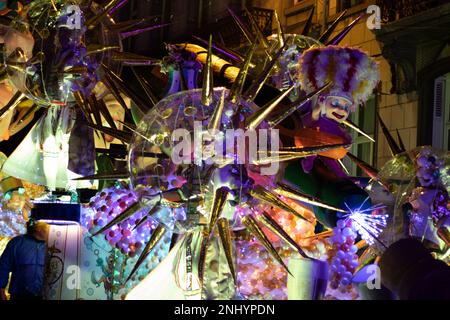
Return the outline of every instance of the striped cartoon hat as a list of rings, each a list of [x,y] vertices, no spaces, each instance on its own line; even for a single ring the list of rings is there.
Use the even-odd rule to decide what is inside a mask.
[[[378,63],[364,52],[359,49],[347,47],[330,46],[324,47],[314,47],[304,52],[300,58],[299,65],[299,79],[302,89],[308,93],[314,92],[329,82],[333,82],[332,88],[329,90],[328,95],[339,96],[346,98],[353,102],[353,110],[366,101],[380,80],[379,67]]]

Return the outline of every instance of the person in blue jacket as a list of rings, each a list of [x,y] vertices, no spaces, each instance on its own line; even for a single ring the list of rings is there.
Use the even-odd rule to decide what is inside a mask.
[[[0,300],[7,300],[6,291],[10,273],[12,274],[9,289],[11,300],[27,300],[42,299],[42,295],[44,280],[45,265],[47,250],[46,242],[48,235],[49,226],[43,222],[33,222],[31,219],[27,226],[27,234],[18,236],[9,241],[0,259]]]

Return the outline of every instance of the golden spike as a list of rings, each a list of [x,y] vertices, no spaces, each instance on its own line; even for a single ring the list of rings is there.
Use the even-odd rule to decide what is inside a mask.
[[[72,67],[63,71],[64,74],[82,74],[87,73],[88,70],[86,66],[74,66],[76,67]]]
[[[229,92],[228,100],[232,103],[236,103],[239,97],[241,96],[242,92],[248,72],[249,67],[256,47],[256,41],[251,47],[248,52],[244,63],[242,67],[239,71],[238,75]]]
[[[274,16],[276,24],[277,30],[277,36],[279,48],[281,48],[285,46],[285,37],[282,29],[281,22],[279,19],[279,17],[276,10],[274,10]]]
[[[348,10],[344,10],[333,22],[325,32],[319,37],[318,41],[321,43],[325,43],[334,31],[338,24],[345,15],[346,15],[347,11]]]
[[[301,239],[303,240],[318,239],[322,239],[331,237],[333,234],[333,230],[329,230],[322,232],[318,234],[314,234],[313,236],[306,237]]]
[[[212,232],[215,225],[221,214],[226,203],[227,197],[228,197],[229,189],[226,187],[220,187],[222,188],[218,188],[215,192],[213,203],[210,214],[209,228],[209,232]]]
[[[131,111],[129,110],[127,105],[120,93],[120,92],[110,77],[110,76],[105,73],[102,82],[120,105],[124,110],[127,115],[131,118],[132,118]]]
[[[251,115],[250,117],[246,119],[246,129],[249,130],[253,130],[257,128],[269,115],[278,105],[286,96],[288,96],[295,87],[293,84],[290,88],[285,91],[280,95],[271,101]]]
[[[213,49],[220,53],[228,58],[229,58],[237,63],[242,63],[244,60],[243,56],[239,53],[228,48],[224,47],[221,46],[213,42],[212,45],[212,49]],[[203,44],[208,45],[208,41],[194,35],[192,37]]]
[[[132,135],[128,132],[123,131],[106,127],[102,126],[99,126],[92,123],[87,123],[88,126],[105,134],[109,135],[118,139],[126,143],[130,143],[132,138]]]
[[[4,107],[0,109],[0,119],[2,119],[8,111],[13,109],[19,105],[26,97],[22,92],[18,91],[17,91],[10,100]]]
[[[128,124],[122,121],[118,120],[122,125],[133,133],[139,136],[143,139],[151,143],[152,144],[154,144],[154,140],[153,142],[151,139],[144,135]]]
[[[270,127],[273,128],[279,124],[297,110],[298,110],[304,106],[316,96],[321,94],[329,88],[332,84],[332,82],[328,82],[323,86],[315,91],[309,94],[303,99],[299,102],[296,102],[294,106],[288,109],[279,116],[278,116],[274,119],[268,121]]]
[[[160,16],[155,15],[150,17],[127,20],[122,22],[118,22],[111,24],[105,27],[109,30],[120,32],[122,32],[130,29],[130,28],[139,26],[146,22],[152,23],[156,23],[158,21],[159,17]]]
[[[387,141],[391,152],[393,157],[394,157],[399,154],[403,152],[402,151],[389,131],[389,130],[383,121],[379,113],[377,111],[377,116],[384,135]]]
[[[258,216],[258,220],[262,223],[270,230],[289,245],[303,257],[309,259],[308,255],[303,250],[286,232],[267,212],[263,212],[262,214]]]
[[[146,32],[158,29],[163,28],[170,25],[172,23],[164,23],[166,24],[161,24],[144,27],[138,27],[135,29],[134,30],[121,32],[120,35],[122,41],[130,37],[132,37],[143,33]]]
[[[100,113],[97,105],[97,101],[94,93],[88,99],[88,103],[85,107],[89,107],[89,112],[93,114],[97,126],[102,126],[102,122]]]
[[[294,215],[297,217],[306,221],[308,221],[307,219],[290,206],[282,201],[277,195],[268,190],[263,187],[258,185],[254,189],[250,190],[250,195],[255,198],[263,202],[276,207]]]
[[[128,66],[150,66],[157,65],[161,64],[161,60],[155,59],[148,57],[132,53],[115,51],[112,55],[111,60],[119,62],[123,64],[121,65]]]
[[[110,180],[129,179],[131,174],[127,171],[124,172],[115,172],[96,174],[82,177],[73,179],[70,180],[74,181],[95,180]]]
[[[229,268],[233,278],[235,284],[237,284],[237,279],[233,256],[233,246],[232,241],[230,224],[228,219],[224,218],[220,218],[217,222],[217,226],[220,239],[223,247]]]
[[[100,234],[109,229],[113,226],[118,224],[130,217],[145,207],[145,205],[139,201],[137,201],[130,206],[121,213],[118,215],[103,227],[92,235],[92,237],[94,237]]]
[[[287,272],[292,275],[288,268],[276,250],[273,246],[268,238],[263,231],[259,226],[255,218],[251,214],[244,217],[241,220],[251,234],[253,234],[266,249],[277,262],[280,263]]]
[[[106,65],[102,64],[102,67],[105,72],[104,74],[106,79],[111,83],[112,82],[115,84],[117,89],[121,91],[132,100],[133,100],[141,113],[146,114],[147,110],[149,109],[147,104],[144,99],[143,99],[132,91],[124,82],[121,78],[109,69]]]
[[[269,44],[266,38],[260,28],[252,13],[245,7],[244,8],[244,9],[250,21],[258,39],[261,43],[262,44],[264,49],[265,49],[269,48]]]
[[[94,29],[100,22],[103,17],[108,14],[108,12],[118,4],[121,0],[112,0],[107,3],[103,5],[103,10],[96,14],[92,17],[85,23],[89,30],[90,30]]]
[[[213,132],[220,129],[221,120],[225,104],[225,89],[223,89],[221,95],[220,99],[215,109],[213,114],[210,119],[207,129]]]
[[[324,203],[320,200],[314,197],[301,192],[279,182],[274,190],[275,193],[285,197],[303,202],[308,204],[327,209],[336,211],[338,212],[347,213],[347,211]]]
[[[340,32],[331,40],[326,43],[327,47],[329,45],[338,45],[359,21],[365,14],[362,14],[359,16],[346,27]]]
[[[342,122],[345,126],[346,126],[352,129],[369,139],[370,141],[375,142],[375,141],[371,136],[366,133],[352,122],[348,119],[347,119]]]
[[[133,231],[140,226],[146,221],[147,221],[149,217],[150,217],[160,210],[161,208],[161,206],[158,202],[157,204],[153,206],[143,218],[139,220],[133,228],[132,231]]]
[[[86,97],[80,92],[82,91],[75,91],[73,94],[77,104],[85,117],[86,121],[91,124],[93,124],[93,122],[90,114],[90,110]]]
[[[313,6],[309,14],[308,18],[302,31],[301,35],[306,36],[308,36],[309,33],[312,25],[312,21],[314,16],[315,8],[314,6]]]
[[[111,128],[116,129],[117,129],[116,125],[105,103],[103,100],[99,100],[95,99],[95,105],[99,110]]]
[[[228,11],[237,25],[238,27],[244,35],[248,42],[252,45],[256,44],[252,41],[253,36],[247,27],[235,13],[229,8],[227,8]]]
[[[274,151],[270,152],[277,155],[271,156],[259,158],[253,161],[253,165],[266,165],[272,163],[289,161],[303,158],[323,152],[339,148],[347,145],[344,144],[338,144],[334,145],[322,146],[316,147],[312,147],[298,148],[299,151],[287,151],[287,153],[283,150],[277,152]],[[260,153],[265,153],[268,151],[260,151]]]
[[[120,47],[118,46],[105,46],[98,44],[89,44],[87,47],[87,53],[85,54],[89,55],[101,53],[106,51],[115,50],[120,50]]]
[[[406,150],[403,140],[401,137],[400,133],[398,129],[396,129],[398,140],[399,142],[399,146],[403,153],[404,152],[406,151]]]
[[[153,231],[150,239],[143,250],[132,270],[126,281],[127,282],[128,282],[141,265],[164,236],[167,230],[162,224],[159,224]]]
[[[203,78],[202,93],[201,100],[203,105],[208,106],[212,103],[213,99],[213,92],[214,86],[213,81],[212,58],[212,36],[211,34],[209,38],[208,51],[206,63],[204,66]]]
[[[354,155],[349,152],[348,151],[347,155],[350,159],[353,162],[365,173],[373,180],[378,182],[379,183],[388,191],[390,190],[390,185],[380,178],[378,174],[378,170],[372,166],[361,159],[360,159]]]
[[[144,90],[148,99],[153,105],[153,106],[157,104],[159,100],[156,95],[152,90],[149,83],[146,80],[143,76],[138,74],[134,67],[131,67],[131,69],[133,72],[133,73],[139,82],[141,86]]]
[[[244,94],[245,99],[250,102],[254,100],[266,82],[270,75],[272,70],[274,67],[279,58],[284,51],[285,47],[283,45],[274,56],[270,62],[261,73],[258,78],[254,80],[250,86],[246,91]]]

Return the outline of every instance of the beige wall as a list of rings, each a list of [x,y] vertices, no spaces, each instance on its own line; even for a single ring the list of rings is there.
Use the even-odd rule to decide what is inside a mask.
[[[417,126],[418,100],[416,92],[401,95],[389,94],[392,86],[391,79],[391,72],[390,67],[386,59],[381,56],[381,48],[372,31],[367,28],[365,19],[362,19],[349,33],[341,43],[341,45],[358,47],[367,52],[379,62],[381,73],[381,91],[379,95],[378,105],[380,114],[389,129],[396,139],[397,136],[396,129],[398,129],[406,148],[411,149],[417,146]],[[376,166],[381,167],[391,156],[387,143],[380,129],[379,128],[376,148],[377,152]],[[276,8],[278,14],[280,18],[284,16],[284,12],[293,7],[294,0],[289,1],[259,0],[255,2],[255,6],[270,8]],[[323,16],[323,1],[313,1],[319,6],[315,12],[315,17],[314,21],[322,22]],[[359,15],[361,12],[348,17],[341,22],[336,29],[335,34],[339,32]],[[336,12],[337,0],[329,0],[330,8],[329,15],[331,20],[336,17]],[[299,7],[304,3],[309,1],[303,1],[298,4]]]

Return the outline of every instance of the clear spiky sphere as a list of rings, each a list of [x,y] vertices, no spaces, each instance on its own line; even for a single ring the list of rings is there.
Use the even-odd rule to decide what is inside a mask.
[[[44,0],[36,0],[27,5],[22,12],[7,29],[4,38],[4,50],[3,55],[8,77],[13,86],[24,94],[39,106],[60,105],[73,101],[73,93],[78,90],[86,96],[90,95],[100,79],[98,72],[101,62],[105,63],[117,72],[118,64],[111,65],[112,50],[101,50],[101,48],[114,48],[121,51],[121,41],[118,33],[107,28],[114,23],[112,19],[105,17],[93,28],[88,28],[87,22],[99,9],[97,4],[93,3],[89,6],[77,5],[75,1],[61,0],[48,1]]]
[[[222,214],[231,220],[242,211],[239,205],[247,200],[246,191],[253,183],[252,174],[257,174],[259,168],[244,159],[238,165],[236,139],[245,135],[245,131],[239,129],[258,107],[239,98],[237,104],[228,100],[229,90],[222,88],[214,88],[212,95],[212,101],[208,106],[202,103],[202,88],[173,94],[160,101],[139,123],[133,136],[129,154],[129,165],[132,185],[136,188],[144,187],[149,188],[155,193],[177,190],[185,199],[193,199],[184,202],[174,210],[174,216],[177,221],[179,232],[191,229],[207,220],[215,192],[218,188],[227,187],[231,192]],[[216,131],[211,128],[215,111],[222,104],[223,108]],[[263,121],[258,128],[267,128],[267,124]],[[258,139],[252,143],[260,143]]]

